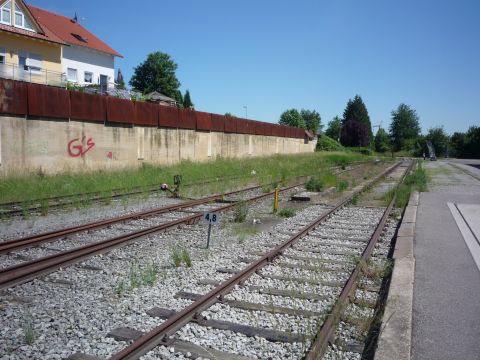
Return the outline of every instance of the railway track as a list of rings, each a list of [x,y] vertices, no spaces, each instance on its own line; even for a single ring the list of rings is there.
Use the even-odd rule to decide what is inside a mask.
[[[122,216],[61,229],[16,239],[0,242],[0,254],[2,254],[27,248],[54,241],[60,238],[79,233],[99,229],[116,224],[138,219],[143,219],[163,214],[186,209],[216,201],[220,201],[225,198],[256,190],[261,189],[261,186],[253,186],[247,188],[223,194],[219,194],[181,203],[148,210]]]
[[[346,280],[350,269],[355,265],[351,260],[363,245],[374,228],[371,223],[379,219],[382,212],[374,209],[355,210],[347,209],[344,213],[340,209],[329,217],[336,222],[321,224],[322,227],[311,231],[308,237],[317,250],[325,250],[323,252],[307,250],[309,243],[305,242],[300,246],[295,245],[284,251],[281,257],[271,258],[265,267],[244,281],[229,294],[224,294],[223,300],[199,315],[197,319],[182,328],[179,332],[169,336],[168,342],[154,350],[154,354],[149,358],[160,358],[155,351],[167,350],[167,358],[172,358],[171,350],[183,352],[186,356],[197,353],[212,358],[201,352],[201,346],[211,352],[216,353],[210,347],[216,347],[218,352],[216,358],[247,359],[248,355],[232,355],[230,350],[209,344],[208,339],[201,339],[200,335],[206,328],[210,335],[212,331],[222,341],[236,342],[242,334],[241,342],[256,349],[255,340],[269,338],[268,342],[276,352],[272,355],[281,354],[283,347],[293,351],[291,355],[299,353],[298,346],[304,347],[311,339],[302,332],[309,332],[318,325],[317,313],[322,313],[322,320],[335,303],[335,297],[341,290],[340,280]],[[238,254],[236,260],[221,262],[226,268],[218,268],[218,276],[197,276],[198,284],[186,287],[176,287],[181,291],[176,294],[180,305],[187,301],[193,302],[233,273],[237,273],[248,263],[256,262],[263,257],[270,246],[280,246],[281,241],[302,229],[309,223],[332,209],[329,207],[318,205],[308,214],[297,219],[298,224],[277,226],[275,236],[266,237],[265,244],[247,248],[248,253]],[[61,287],[70,285],[56,285],[55,278],[44,282],[36,282],[4,292],[4,295],[19,292],[20,294],[29,289],[37,288],[49,291],[59,287],[59,294],[63,293]],[[182,310],[178,304],[174,307],[169,307],[169,302],[165,303],[160,302],[157,309],[145,309],[152,318],[169,318]],[[147,249],[149,244],[135,246],[113,252],[109,257],[114,269],[135,253],[137,246]],[[293,278],[305,277],[313,267],[318,275],[317,284],[296,282]],[[169,238],[178,239],[177,233],[191,234],[192,231],[203,232],[201,226],[196,230],[186,226],[174,233],[161,235],[160,238]],[[80,268],[70,268],[69,274],[76,274],[80,272],[82,277],[93,275],[92,270],[84,270]],[[271,326],[278,331],[269,332],[267,321],[272,322],[268,316],[273,308],[274,321],[279,322]],[[248,324],[252,312],[264,314],[262,319]],[[260,303],[264,301],[263,310],[247,310],[251,303]],[[296,271],[283,288],[285,271]],[[285,319],[296,320],[297,329],[289,329]],[[95,262],[88,263],[104,267],[105,255],[103,258],[97,257]],[[331,234],[338,224],[344,229],[335,236]],[[293,311],[287,309],[293,306],[288,302],[291,297],[296,305],[302,304],[300,308],[293,307]],[[323,304],[320,309],[315,309],[312,304],[321,300]],[[271,300],[284,298],[286,302],[282,304]],[[68,275],[67,279],[71,281],[78,277]],[[235,314],[235,318],[225,319],[229,314]],[[272,358],[289,358],[289,353],[282,353],[286,356]],[[121,349],[117,346],[117,350],[108,352],[108,356]],[[228,339],[220,337],[229,331]],[[302,263],[303,269],[298,270],[298,263]],[[115,333],[114,327],[108,326],[109,330]],[[338,275],[340,269],[344,269],[343,275]],[[199,339],[199,344],[194,343],[195,338]],[[258,355],[261,359],[270,357]],[[349,246],[344,246],[346,238]],[[332,248],[326,252],[327,246]],[[73,293],[76,299],[76,289]],[[237,304],[243,307],[236,308]],[[256,332],[259,327],[261,332]],[[357,219],[363,221],[351,221]],[[340,243],[344,243],[340,249]],[[284,337],[286,333],[291,335]],[[331,275],[320,275],[324,273]],[[290,313],[283,313],[279,310]]]
[[[79,262],[88,258],[128,244],[148,235],[176,227],[183,224],[191,224],[199,221],[205,211],[223,212],[234,208],[239,200],[229,200],[225,206],[213,201],[260,190],[260,185],[220,195],[216,195],[180,204],[168,206],[139,213],[87,224],[24,238],[7,241],[0,243],[0,253],[6,254],[23,249],[30,248],[76,234],[100,229],[117,224],[123,224],[128,221],[140,220],[140,230],[137,226],[127,229],[121,228],[118,236],[111,237],[112,229],[110,228],[106,239],[78,246],[72,246],[67,249],[48,248],[46,249],[57,253],[26,260],[24,254],[19,257],[20,263],[0,268],[0,289],[10,287],[28,281],[56,270]],[[274,191],[256,195],[240,201],[252,202],[273,196]],[[158,224],[145,226],[143,219],[154,217]],[[281,194],[300,185],[296,184],[280,189]],[[88,237],[93,237],[91,232]],[[2,262],[7,265],[7,260]],[[65,241],[61,241],[63,247]],[[156,218],[160,215],[164,217]]]
[[[273,354],[278,358],[297,358],[316,359],[322,357],[335,331],[336,324],[361,272],[361,266],[370,256],[383,231],[394,204],[394,198],[386,209],[345,207],[353,197],[365,188],[353,192],[351,196],[330,209],[318,205],[310,215],[295,226],[283,229],[288,238],[263,244],[264,250],[250,252],[251,259],[239,258],[237,263],[217,271],[232,275],[222,282],[210,279],[199,279],[197,286],[209,286],[206,292],[179,291],[174,297],[190,301],[189,305],[179,311],[169,308],[155,307],[146,311],[151,316],[165,320],[162,324],[145,333],[138,332],[130,339],[124,336],[122,340],[136,340],[131,344],[112,356],[111,360],[137,359],[147,353],[152,357],[179,352],[187,356],[243,360],[255,358],[267,358]],[[260,339],[268,340],[269,346],[249,356],[247,348],[259,349],[259,343],[265,344]],[[110,336],[117,337],[119,333],[125,333],[124,327],[111,330]],[[292,321],[299,324],[293,332],[291,327]],[[332,230],[340,230],[340,234],[332,235]],[[410,164],[401,178],[412,168]],[[243,262],[249,264],[241,270]],[[243,348],[234,344],[247,344]],[[372,185],[379,177],[367,184]]]
[[[53,197],[37,199],[24,202],[9,202],[0,204],[0,213],[4,216],[16,215],[21,214],[25,211],[36,211],[40,212],[44,204],[48,204],[49,209],[61,208],[67,206],[75,205],[79,201],[97,201],[97,202],[142,194],[146,192],[151,193],[162,192],[159,184],[142,187],[136,187],[132,190],[122,189],[119,188],[110,190],[111,195],[102,195],[102,192],[92,192]],[[225,177],[207,180],[200,182],[195,182],[187,183],[182,186],[186,187],[203,184],[207,184],[238,179],[238,177]]]
[[[41,213],[43,208],[54,209],[59,209],[70,206],[74,206],[80,202],[104,202],[131,196],[140,195],[146,193],[155,193],[162,192],[159,184],[136,187],[130,190],[118,188],[107,191],[104,193],[111,193],[106,195],[99,191],[36,199],[20,202],[10,202],[0,203],[0,216],[7,217],[18,215],[22,215],[25,211]],[[235,180],[252,178],[252,175],[242,177],[234,176],[228,176],[212,179],[208,179],[198,182],[191,182],[183,184],[183,187],[189,187],[208,184],[218,183]],[[337,174],[351,170],[370,162],[358,162],[346,169],[341,166],[336,166],[329,169]],[[298,175],[297,179],[309,176],[310,174]]]
[[[260,190],[261,186],[254,186],[220,195],[215,195],[182,203],[149,210],[123,216],[62,229],[11,240],[0,242],[0,254],[7,255],[63,239],[60,248],[42,248],[43,252],[38,258],[32,258],[32,253],[20,254],[13,257],[4,258],[0,270],[0,289],[15,285],[49,273],[59,268],[73,264],[117,247],[125,245],[139,238],[183,224],[188,224],[198,221],[204,211],[226,211],[232,209],[236,202],[218,207],[207,206],[211,202],[220,200],[247,192]],[[95,242],[91,240],[95,235],[91,233],[109,226],[109,233],[116,231],[111,227],[136,222],[140,222],[141,229],[133,228],[125,230],[121,228],[117,236],[111,237]],[[246,201],[256,201],[273,195],[274,191],[269,193],[254,196]],[[85,240],[81,238],[77,240],[73,237],[88,231],[89,243],[85,244]],[[142,220],[154,218],[157,224],[145,224]],[[299,184],[280,189],[280,192],[284,192],[299,185]],[[158,225],[158,216],[162,215],[169,217],[174,216],[174,218],[161,219]],[[68,247],[67,237],[72,244]]]

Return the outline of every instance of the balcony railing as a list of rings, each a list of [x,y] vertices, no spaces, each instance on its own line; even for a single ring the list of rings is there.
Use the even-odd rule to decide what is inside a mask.
[[[66,77],[64,73],[46,70],[38,70],[32,69],[27,66],[21,66],[16,64],[12,64],[6,63],[4,64],[0,63],[0,78],[4,78],[9,79],[29,82],[48,85],[62,87],[66,87]]]

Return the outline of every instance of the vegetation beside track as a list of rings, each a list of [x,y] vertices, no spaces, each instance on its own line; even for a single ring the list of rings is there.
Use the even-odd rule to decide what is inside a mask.
[[[227,177],[232,180],[218,182],[213,184],[216,191],[222,191],[233,185],[241,186],[251,183],[266,184],[274,182],[288,183],[299,176],[319,173],[332,166],[345,166],[357,161],[367,160],[369,158],[358,154],[335,152],[317,152],[312,154],[280,155],[240,159],[228,159],[222,158],[205,163],[194,163],[190,161],[185,161],[175,165],[161,166],[146,165],[137,169],[113,170],[101,170],[78,173],[71,172],[54,175],[47,175],[42,173],[23,175],[13,175],[0,178],[0,203],[13,202],[29,202],[39,199],[89,193],[96,193],[107,196],[115,189],[121,189],[126,193],[139,188],[144,188],[147,194],[150,187],[164,183],[172,184],[174,174],[182,174],[184,184],[204,182]]]
[[[416,166],[414,171],[410,174],[406,176],[404,182],[391,190],[385,194],[384,199],[387,205],[393,198],[396,193],[397,196],[396,203],[396,207],[401,208],[405,207],[407,205],[411,192],[414,191],[424,192],[428,190],[428,177],[426,172],[423,167],[421,162],[418,162]]]

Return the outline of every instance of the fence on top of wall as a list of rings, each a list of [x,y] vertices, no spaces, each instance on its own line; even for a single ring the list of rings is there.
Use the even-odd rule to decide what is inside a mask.
[[[281,137],[294,138],[304,138],[306,133],[303,129],[258,121],[226,116],[204,112],[161,105],[151,103],[126,100],[108,96],[104,96],[67,90],[57,87],[4,79],[0,79],[0,114],[19,115],[32,117],[66,119],[107,124],[117,123],[121,124],[169,128],[190,129],[200,131],[209,131]]]

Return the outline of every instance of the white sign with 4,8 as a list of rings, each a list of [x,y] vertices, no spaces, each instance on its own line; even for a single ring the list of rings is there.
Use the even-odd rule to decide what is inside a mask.
[[[202,222],[207,224],[211,224],[213,225],[219,222],[220,218],[219,214],[211,212],[207,212],[209,213],[204,213],[202,217]]]

